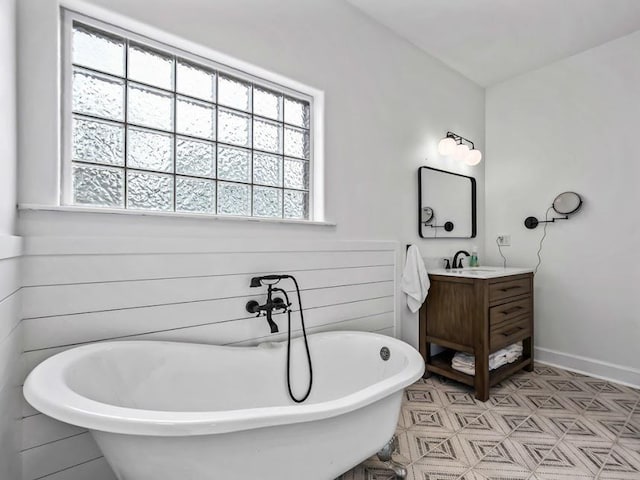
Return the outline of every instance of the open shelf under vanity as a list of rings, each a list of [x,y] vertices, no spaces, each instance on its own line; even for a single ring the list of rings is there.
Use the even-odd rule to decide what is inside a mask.
[[[487,278],[471,278],[459,275],[430,274],[431,287],[426,302],[420,311],[419,347],[425,361],[425,378],[435,373],[473,387],[479,400],[485,401],[489,398],[490,388],[521,369],[533,370],[533,273],[512,274],[506,270],[504,275]],[[494,370],[489,370],[489,355],[516,342],[523,342],[523,353],[515,362],[504,365]],[[475,375],[470,375],[452,368],[452,360],[456,350],[475,355]],[[431,354],[431,345],[437,345],[445,350],[435,355]]]
[[[448,349],[440,353],[431,357],[430,362],[426,366],[427,371],[441,375],[472,387],[475,387],[475,376],[457,370],[452,367],[452,358],[457,351]],[[493,386],[497,384],[514,373],[528,366],[532,363],[532,358],[519,357],[514,363],[509,363],[489,372],[489,387]]]

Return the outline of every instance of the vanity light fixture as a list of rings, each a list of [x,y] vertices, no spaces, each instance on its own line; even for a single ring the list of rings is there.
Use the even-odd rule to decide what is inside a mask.
[[[438,148],[439,153],[444,156],[450,156],[459,161],[463,161],[468,165],[473,166],[479,164],[482,159],[482,153],[476,149],[473,142],[453,132],[449,131],[444,138],[439,141]]]

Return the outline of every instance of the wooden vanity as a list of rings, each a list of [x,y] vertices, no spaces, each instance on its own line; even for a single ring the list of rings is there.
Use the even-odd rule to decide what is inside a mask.
[[[521,369],[533,370],[533,273],[525,269],[480,269],[440,270],[429,274],[431,285],[426,302],[420,310],[419,347],[426,364],[425,377],[435,373],[474,387],[478,400],[488,401],[491,387]],[[489,372],[489,355],[497,350],[523,340],[523,356],[516,361]],[[476,375],[469,375],[452,368],[451,361],[456,350],[475,355],[476,363]],[[431,356],[431,344],[445,348],[444,352]]]

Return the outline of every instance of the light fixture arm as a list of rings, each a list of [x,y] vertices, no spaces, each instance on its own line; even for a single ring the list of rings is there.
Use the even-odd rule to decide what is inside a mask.
[[[467,143],[471,145],[471,149],[475,149],[475,145],[474,142],[451,131],[447,131],[446,137],[454,139],[458,144],[462,144],[463,142]]]
[[[454,227],[454,226],[453,222],[448,221],[441,225],[433,225],[428,222],[422,222],[425,227],[438,228],[442,228],[446,231],[449,232],[453,231]]]
[[[578,194],[572,191],[568,191],[560,194],[555,198],[552,204],[547,211],[545,216],[545,220],[538,220],[536,217],[532,216],[525,218],[524,224],[527,229],[535,229],[540,223],[555,223],[556,220],[568,220],[571,215],[579,210],[583,203],[582,197]],[[548,213],[552,209],[557,213],[564,216],[547,219]]]
[[[535,229],[539,224],[548,223],[555,223],[556,220],[568,220],[570,216],[566,215],[563,217],[556,217],[549,220],[539,220],[535,217],[531,216],[526,218],[524,224],[529,229]]]

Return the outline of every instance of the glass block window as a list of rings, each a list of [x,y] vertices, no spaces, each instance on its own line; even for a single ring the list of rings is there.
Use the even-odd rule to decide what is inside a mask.
[[[143,40],[132,34],[91,22],[68,21],[68,110],[66,132],[68,144],[71,203],[84,206],[294,219],[309,219],[311,155],[311,98],[229,69],[170,47]]]

